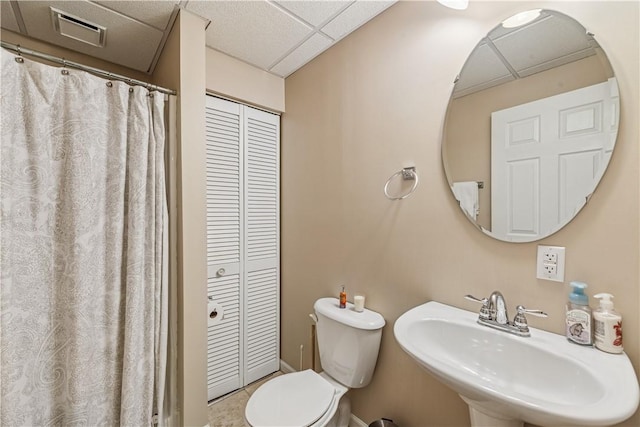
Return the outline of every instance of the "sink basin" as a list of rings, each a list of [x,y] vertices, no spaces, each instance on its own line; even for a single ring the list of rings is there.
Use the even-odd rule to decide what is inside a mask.
[[[626,354],[608,354],[590,347],[579,346],[568,342],[564,336],[531,328],[531,337],[523,338],[477,324],[478,314],[435,302],[429,302],[405,312],[395,323],[394,332],[397,342],[417,363],[455,391],[469,404],[473,424],[521,426],[523,421],[539,425],[605,426],[621,422],[633,415],[638,407],[640,395],[637,377]]]

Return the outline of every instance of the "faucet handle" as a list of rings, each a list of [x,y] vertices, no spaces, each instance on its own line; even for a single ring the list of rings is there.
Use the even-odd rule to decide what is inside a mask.
[[[548,314],[540,310],[536,309],[527,309],[523,306],[519,304],[516,308],[517,314],[531,314],[538,317],[548,317]]]
[[[482,304],[482,306],[479,313],[479,319],[486,320],[490,320],[491,316],[489,306],[489,300],[488,298],[484,298],[480,299],[473,296],[469,294],[467,294],[466,296],[465,294],[465,299],[472,301],[477,302]]]
[[[547,313],[537,309],[526,309],[523,305],[519,305],[515,308],[517,313],[515,317],[513,322],[514,326],[518,328],[518,330],[524,333],[529,333],[529,329],[527,321],[525,314],[530,314],[539,317],[548,317]]]

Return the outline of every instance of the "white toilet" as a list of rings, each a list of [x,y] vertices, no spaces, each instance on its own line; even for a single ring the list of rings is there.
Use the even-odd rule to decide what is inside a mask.
[[[345,395],[349,388],[360,388],[368,385],[372,377],[376,364],[384,319],[380,314],[366,309],[362,312],[356,312],[350,302],[345,309],[339,308],[339,301],[335,298],[321,298],[313,305],[317,318],[317,334],[321,365],[324,371],[319,374],[312,370],[290,373],[271,379],[257,389],[248,401],[245,411],[245,418],[248,424],[253,427],[348,427],[350,415],[350,401]]]

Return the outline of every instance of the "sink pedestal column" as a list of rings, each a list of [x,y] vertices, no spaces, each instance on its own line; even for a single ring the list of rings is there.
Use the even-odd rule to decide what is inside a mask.
[[[468,404],[471,423],[471,427],[523,427],[524,423],[522,420],[510,418],[506,418],[504,415],[488,410],[475,401],[464,396],[460,395],[461,398]]]

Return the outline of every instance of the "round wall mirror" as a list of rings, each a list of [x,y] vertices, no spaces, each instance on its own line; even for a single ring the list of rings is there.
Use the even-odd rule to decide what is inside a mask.
[[[484,233],[499,240],[514,242],[530,242],[544,238],[558,231],[574,218],[587,202],[605,172],[614,148],[618,131],[619,109],[618,86],[611,66],[604,52],[595,39],[580,23],[564,14],[550,10],[533,10],[526,16],[520,13],[514,21],[501,23],[479,42],[465,63],[454,86],[444,124],[442,152],[445,173],[453,194],[466,216]]]

